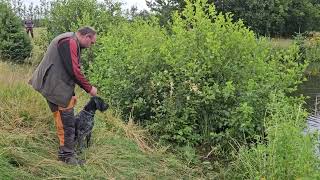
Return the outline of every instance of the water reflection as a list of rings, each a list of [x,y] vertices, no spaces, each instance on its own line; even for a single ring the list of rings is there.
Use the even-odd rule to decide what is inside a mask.
[[[314,113],[315,107],[316,98],[318,95],[318,103],[320,100],[320,75],[315,75],[317,76],[311,75],[310,74],[307,78],[307,81],[303,82],[298,88],[297,95],[302,94],[306,97],[310,97],[306,99],[306,104],[305,106],[310,113]],[[318,109],[319,111],[319,107],[318,105]]]

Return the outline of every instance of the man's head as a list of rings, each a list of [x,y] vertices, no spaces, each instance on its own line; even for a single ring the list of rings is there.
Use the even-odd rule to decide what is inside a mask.
[[[96,42],[96,32],[93,28],[89,27],[83,27],[77,30],[76,35],[79,41],[80,46],[83,48],[88,48]]]

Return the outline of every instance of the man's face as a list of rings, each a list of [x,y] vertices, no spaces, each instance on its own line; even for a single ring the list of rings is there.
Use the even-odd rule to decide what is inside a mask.
[[[92,46],[94,43],[95,45],[96,39],[96,35],[90,35],[88,34],[83,37],[83,42],[82,40],[81,46],[84,48],[88,48]]]

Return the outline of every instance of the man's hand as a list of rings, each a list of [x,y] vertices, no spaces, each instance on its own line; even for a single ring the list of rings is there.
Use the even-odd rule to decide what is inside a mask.
[[[92,87],[92,88],[89,94],[92,96],[96,96],[97,94],[97,88],[93,86]]]

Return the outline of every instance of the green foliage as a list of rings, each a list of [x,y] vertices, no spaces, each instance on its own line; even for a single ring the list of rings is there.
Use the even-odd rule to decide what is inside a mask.
[[[223,3],[223,7],[227,7],[222,11],[228,11],[234,14],[235,19],[243,19],[245,24],[250,27],[256,32],[263,35],[283,36],[287,36],[294,35],[295,31],[297,33],[304,32],[308,30],[313,30],[318,29],[317,22],[319,18],[320,9],[318,8],[320,4],[319,2],[314,2],[311,0],[282,0],[276,1],[262,0],[236,1],[228,0]]]
[[[320,55],[319,57],[320,51],[320,34],[318,33],[311,33],[307,34],[306,33],[302,34],[298,34],[295,38],[295,40],[299,48],[301,60],[303,60],[310,63],[307,69],[306,70],[306,74],[312,75],[314,76],[319,75],[320,69],[319,70],[320,59]]]
[[[111,103],[119,107],[125,116],[131,116],[136,120],[147,126],[162,142],[171,142],[182,145],[196,145],[202,143],[206,143],[224,148],[228,147],[231,139],[235,139],[242,144],[254,140],[255,135],[265,133],[262,120],[265,116],[266,104],[270,101],[269,94],[276,89],[285,93],[292,92],[300,81],[304,67],[297,62],[299,58],[297,46],[293,46],[285,50],[273,51],[268,42],[263,39],[256,39],[254,33],[245,27],[241,21],[234,23],[230,16],[216,13],[214,6],[208,6],[206,1],[201,0],[193,4],[188,1],[186,7],[181,14],[175,13],[169,32],[158,26],[156,20],[146,21],[137,21],[130,23],[124,22],[110,30],[100,41],[102,47],[97,53],[97,58],[90,68],[90,79],[106,97],[110,98]]]
[[[30,67],[12,66],[0,62],[0,102],[0,142],[0,169],[1,179],[33,179],[37,180],[48,179],[115,179],[172,179],[172,177],[179,179],[204,179],[200,169],[192,169],[184,162],[171,153],[165,152],[161,149],[152,148],[152,151],[144,152],[134,138],[139,138],[139,142],[143,143],[141,129],[133,124],[129,127],[120,120],[118,116],[114,115],[111,108],[104,114],[96,112],[95,121],[92,138],[93,142],[92,146],[84,151],[80,158],[86,160],[86,164],[83,167],[67,165],[57,160],[57,152],[59,145],[59,141],[56,133],[56,129],[52,114],[44,98],[31,87],[25,83],[28,78],[24,75],[30,72]],[[77,109],[78,113],[90,98],[84,94],[80,94]],[[135,134],[132,138],[125,135],[128,134]]]
[[[308,38],[308,41],[305,46],[307,46],[306,55],[307,60],[311,62],[315,62],[320,63],[320,33],[315,33],[310,35],[312,36]]]
[[[315,142],[316,138],[309,134],[303,133],[305,126],[306,111],[303,110],[302,105],[302,100],[286,97],[281,93],[270,94],[272,101],[268,104],[267,111],[268,116],[265,120],[267,137],[260,137],[259,143],[254,145],[250,148],[246,147],[241,147],[238,155],[237,156],[238,160],[234,164],[230,174],[228,175],[230,179],[318,179],[320,176],[318,169],[320,163],[318,158],[315,154]]]
[[[0,47],[0,55],[3,59],[7,59],[12,61],[15,62],[22,62],[28,57],[29,57],[32,49],[31,42],[30,40],[24,31],[21,24],[21,20],[14,14],[10,8],[5,2],[1,1],[0,2],[0,42],[1,40]]]
[[[172,14],[174,11],[178,11],[181,12],[185,6],[185,1],[171,0],[146,0],[147,7],[148,6],[151,10],[151,11],[156,13],[157,18],[159,19],[159,23],[162,27],[162,25],[167,25],[168,21],[172,22]]]
[[[124,20],[124,18],[120,16],[121,11],[120,4],[115,2],[109,1],[99,2],[96,0],[56,0],[52,1],[52,5],[47,19],[45,25],[47,29],[47,33],[42,34],[44,38],[38,44],[45,49],[47,44],[56,36],[62,33],[67,32],[75,32],[81,27],[86,26],[90,26],[94,28],[97,32],[99,37],[108,32],[111,26],[115,25]],[[87,68],[92,60],[94,59],[92,49],[91,49],[83,54],[85,60],[82,61],[84,68]],[[70,17],[72,18],[65,18]],[[96,46],[99,47],[99,45]]]
[[[68,0],[64,1],[58,0],[54,0],[52,5],[49,18],[46,25],[48,32],[51,37],[50,39],[55,36],[62,33],[75,31],[79,28],[83,26],[91,26],[95,28],[99,33],[103,33],[108,31],[111,24],[115,23],[122,18],[120,18],[120,4],[108,2],[100,3],[96,0]],[[69,16],[71,18],[65,18]],[[116,16],[118,18],[112,18]]]
[[[320,2],[316,0],[278,0],[278,1],[262,0],[208,0],[207,4],[215,4],[218,12],[230,13],[234,14],[234,19],[237,20],[242,19],[245,25],[249,27],[258,34],[271,36],[286,36],[295,35],[293,34],[313,30],[319,30],[320,14]],[[177,11],[181,12],[186,5],[185,1],[175,0],[155,0],[148,3],[148,5],[160,18],[160,24],[165,24],[170,18],[173,11]],[[197,2],[195,0],[191,2]]]

